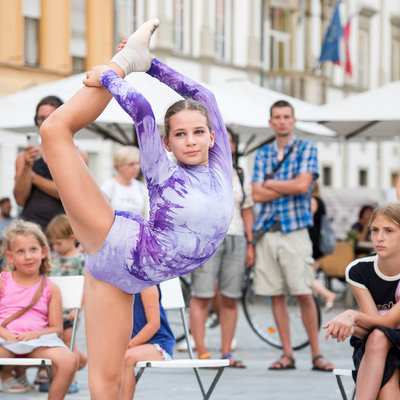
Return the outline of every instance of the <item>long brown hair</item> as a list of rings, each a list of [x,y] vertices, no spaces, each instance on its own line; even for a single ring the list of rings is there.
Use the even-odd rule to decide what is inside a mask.
[[[392,203],[387,203],[378,207],[373,210],[369,223],[369,227],[371,227],[371,225],[377,216],[383,216],[391,220],[397,225],[400,227],[400,203],[398,202],[390,202]]]
[[[45,235],[39,225],[32,222],[25,221],[18,219],[11,223],[3,232],[3,239],[0,252],[1,256],[5,255],[7,251],[11,251],[13,242],[18,235],[23,236],[29,236],[34,238],[38,241],[41,248],[46,247],[45,252],[45,256],[42,260],[39,270],[39,275],[48,275],[51,269],[51,262],[49,249],[49,245]],[[9,264],[7,259],[6,268],[11,271],[16,269],[14,264]]]

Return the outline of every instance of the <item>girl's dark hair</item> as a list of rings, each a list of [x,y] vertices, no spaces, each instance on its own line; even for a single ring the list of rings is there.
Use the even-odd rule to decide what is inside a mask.
[[[39,126],[38,115],[39,108],[44,105],[48,105],[54,107],[55,109],[59,107],[64,104],[62,100],[59,97],[52,95],[48,96],[47,96],[40,100],[36,107],[35,115],[34,117],[34,121],[36,126]]]
[[[272,118],[272,112],[274,108],[280,108],[289,107],[292,111],[292,115],[294,118],[294,109],[292,105],[288,102],[285,100],[278,100],[280,101],[276,101],[270,108],[270,115]]]
[[[359,212],[359,219],[361,219],[366,211],[368,210],[373,211],[374,209],[375,208],[371,205],[367,204],[362,206]]]
[[[238,163],[239,153],[238,155],[239,136],[238,134],[234,132],[232,128],[228,125],[226,125],[226,127],[227,133],[231,135],[232,141],[235,145],[235,150],[233,154],[232,155],[233,163],[237,165]]]
[[[165,135],[167,139],[169,136],[170,126],[169,122],[171,117],[177,113],[183,110],[190,110],[197,111],[204,115],[207,121],[207,125],[210,131],[211,131],[209,115],[207,110],[204,105],[197,101],[189,98],[181,100],[171,105],[167,110],[164,119],[164,123]]]

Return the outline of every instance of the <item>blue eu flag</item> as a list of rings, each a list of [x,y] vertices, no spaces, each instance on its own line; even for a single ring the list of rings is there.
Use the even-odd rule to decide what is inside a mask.
[[[326,33],[322,46],[321,53],[319,59],[320,62],[327,61],[340,62],[340,39],[343,34],[342,26],[341,25],[339,9],[340,1],[337,1],[332,19]]]

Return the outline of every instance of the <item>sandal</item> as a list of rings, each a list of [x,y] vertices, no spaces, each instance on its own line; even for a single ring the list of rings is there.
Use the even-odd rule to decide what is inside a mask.
[[[230,363],[228,367],[233,368],[246,368],[246,367],[241,360],[238,360],[234,359],[232,354],[230,353],[228,353],[221,357],[222,359],[226,359],[229,360]]]
[[[327,372],[332,372],[334,369],[335,368],[333,364],[327,360],[326,360],[324,356],[320,354],[318,354],[312,358],[312,370]],[[322,359],[326,361],[326,362],[321,365],[318,365],[317,366],[316,361],[320,359]]]
[[[210,353],[206,352],[207,353],[204,353],[200,355],[199,354],[199,359],[204,360],[211,359],[211,357]]]
[[[2,392],[7,393],[24,393],[28,391],[29,390],[25,387],[20,383],[19,383],[17,379],[13,377],[11,377],[7,379],[3,382],[0,378],[1,386],[0,388]]]
[[[35,390],[35,386],[29,383],[25,374],[17,378],[16,379],[19,384],[23,386],[28,390],[26,391],[33,391]]]
[[[198,356],[199,359],[202,360],[210,360],[211,358],[211,357],[210,353],[206,352],[207,353],[204,353]],[[210,369],[212,370],[219,369],[219,367],[203,367],[206,369]]]
[[[295,360],[292,355],[284,353],[283,352],[279,360],[270,365],[269,370],[285,370],[294,369],[296,368],[295,364]],[[288,359],[290,362],[286,364],[282,363],[282,359],[284,359],[284,358]]]
[[[48,382],[48,376],[46,371],[42,369],[41,368],[38,372],[34,381],[34,384],[40,384]]]

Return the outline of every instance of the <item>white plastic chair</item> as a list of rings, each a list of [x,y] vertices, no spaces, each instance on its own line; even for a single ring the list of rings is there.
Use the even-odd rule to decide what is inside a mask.
[[[209,399],[225,367],[229,366],[229,360],[220,359],[206,360],[195,359],[190,344],[190,335],[185,313],[185,305],[179,278],[175,278],[168,281],[161,283],[160,287],[162,295],[162,304],[165,310],[172,309],[176,309],[180,311],[186,342],[187,342],[190,359],[182,359],[166,361],[143,361],[137,362],[136,367],[139,369],[136,375],[137,383],[146,368],[192,368],[196,376],[204,400]],[[214,368],[218,370],[207,391],[204,387],[198,368]]]
[[[343,400],[348,400],[341,377],[346,376],[352,378],[352,372],[351,370],[343,369],[334,369],[333,372],[336,378]],[[354,389],[351,398],[353,400],[355,399],[355,387]]]
[[[50,277],[51,282],[55,283],[59,288],[61,292],[63,309],[75,309],[75,315],[73,323],[72,334],[70,346],[70,350],[72,351],[74,345],[77,326],[78,316],[81,305],[83,292],[84,280],[84,276],[61,276],[59,277]],[[33,358],[0,358],[0,365],[34,367],[41,367],[46,369],[50,381],[52,380],[52,376],[50,368],[52,364],[51,359]]]

